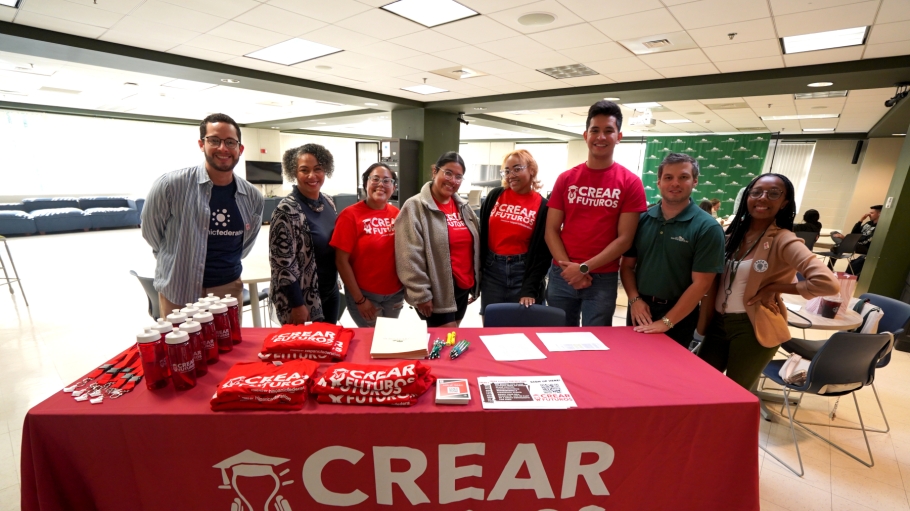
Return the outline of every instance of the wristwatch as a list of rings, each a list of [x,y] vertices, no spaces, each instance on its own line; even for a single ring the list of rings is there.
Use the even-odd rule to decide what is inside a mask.
[[[635,297],[630,299],[628,303],[629,307],[630,306],[640,300],[641,300],[641,296],[637,296]]]
[[[661,319],[661,321],[670,329],[672,329],[674,327],[674,323],[669,319],[666,316]]]
[[[580,273],[584,274],[588,274],[589,272],[589,268],[587,264],[586,263],[582,263],[579,265],[579,269]]]

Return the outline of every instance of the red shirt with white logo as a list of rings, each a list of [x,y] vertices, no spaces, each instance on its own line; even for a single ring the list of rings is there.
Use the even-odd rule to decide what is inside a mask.
[[[390,295],[399,291],[403,286],[398,278],[395,263],[394,221],[399,212],[398,208],[388,203],[384,210],[374,210],[367,205],[364,200],[342,210],[338,217],[330,245],[351,254],[349,259],[358,285],[362,290],[379,295]]]
[[[474,252],[473,236],[467,227],[456,203],[455,199],[451,199],[447,204],[442,204],[434,199],[435,204],[446,216],[448,228],[450,255],[455,283],[459,289],[469,289],[473,287],[475,282],[474,275]]]
[[[525,194],[519,194],[508,187],[500,195],[490,214],[488,242],[490,250],[494,253],[500,255],[518,255],[528,253],[531,238],[537,219],[537,214],[543,197],[535,191]]]
[[[593,258],[617,238],[618,222],[621,213],[646,211],[647,205],[644,189],[640,178],[615,161],[609,168],[593,170],[583,163],[562,173],[557,179],[548,203],[549,208],[563,211],[565,216],[560,236],[571,262],[581,263]],[[609,273],[619,271],[619,259],[591,271],[594,273]]]

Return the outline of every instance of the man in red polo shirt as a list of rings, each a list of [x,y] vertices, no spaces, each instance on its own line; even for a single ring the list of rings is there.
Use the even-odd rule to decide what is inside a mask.
[[[584,136],[588,149],[587,161],[561,174],[556,181],[549,202],[545,239],[554,259],[549,274],[547,297],[548,305],[564,309],[567,326],[578,326],[580,319],[583,326],[610,326],[615,308],[618,282],[619,258],[633,243],[640,213],[647,210],[644,189],[640,178],[613,160],[614,149],[621,139],[622,112],[617,104],[600,100],[589,108]]]

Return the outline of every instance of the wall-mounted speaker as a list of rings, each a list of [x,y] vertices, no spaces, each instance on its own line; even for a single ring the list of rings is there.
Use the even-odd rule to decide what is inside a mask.
[[[857,142],[856,147],[854,153],[851,163],[853,164],[857,164],[862,150],[863,145],[863,141],[861,140]]]

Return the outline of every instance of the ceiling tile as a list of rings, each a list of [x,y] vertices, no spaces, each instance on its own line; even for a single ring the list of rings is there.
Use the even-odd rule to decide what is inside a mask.
[[[498,74],[498,76],[509,81],[520,84],[524,84],[548,80],[553,80],[553,79],[542,73],[532,70],[523,71]]]
[[[136,7],[142,4],[146,0],[106,0],[100,4],[96,3],[95,0],[69,0],[70,2],[85,6],[122,14],[128,14],[133,11]],[[20,2],[20,7],[23,5]]]
[[[710,61],[700,49],[689,49],[670,52],[655,53],[646,55],[640,55],[638,58],[648,65],[653,68],[672,67],[710,63]]]
[[[76,4],[62,0],[31,0],[22,3],[20,10],[33,12],[78,23],[101,27],[109,28],[116,24],[123,16],[118,13]]]
[[[193,33],[187,36],[175,36],[162,31],[156,32],[150,32],[136,31],[128,29],[115,28],[108,30],[98,39],[116,43],[159,51],[166,51],[185,42],[189,39],[193,37]],[[157,26],[164,27],[162,24]]]
[[[566,88],[571,87],[569,84],[565,83],[561,80],[548,80],[550,81],[534,82],[524,83],[523,85],[536,90],[548,90],[562,88]]]
[[[585,62],[597,61],[630,57],[634,55],[624,47],[615,42],[609,42],[589,46],[560,50],[560,53],[576,61],[584,63]]]
[[[662,8],[628,15],[620,16],[593,22],[593,26],[615,41],[660,34],[682,31],[683,27],[674,19],[669,10]]]
[[[533,53],[517,57],[512,57],[512,60],[517,63],[533,69],[539,69],[577,64],[575,61],[558,52],[552,51],[551,52]]]
[[[169,53],[216,62],[224,62],[232,59],[236,57],[236,55],[227,54],[187,45],[181,45],[167,51]]]
[[[332,0],[330,3],[323,0],[269,0],[269,5],[293,12],[328,23],[335,23],[368,10],[371,10],[369,6],[362,3],[351,0]]]
[[[714,62],[735,60],[752,59],[762,57],[766,57],[779,56],[781,53],[779,40],[775,39],[768,39],[768,40],[703,48],[704,53]]]
[[[873,23],[880,0],[874,0],[866,2],[780,16],[774,16],[775,23],[779,37],[784,37],[870,25]]]
[[[333,25],[330,25],[305,34],[304,39],[339,48],[351,50],[378,43],[379,40],[361,32],[356,32]]]
[[[883,0],[876,20],[877,23],[886,23],[900,21],[910,20],[910,0]]]
[[[482,14],[487,14],[509,9],[528,4],[533,3],[533,1],[525,0],[461,0],[458,2]],[[381,5],[387,4],[389,0],[385,0]]]
[[[605,84],[614,83],[614,81],[604,75],[594,75],[590,76],[564,79],[560,80],[565,83],[576,87],[583,86],[588,86]]]
[[[464,43],[457,40],[430,30],[422,30],[422,31],[395,38],[389,40],[389,42],[427,53],[431,53],[464,46]]]
[[[592,21],[650,10],[661,8],[663,7],[659,0],[639,0],[632,2],[625,0],[600,0],[596,1],[586,0],[560,0],[560,3],[564,5],[576,14],[585,20]]]
[[[267,72],[280,67],[287,67],[275,63],[241,56],[242,57],[236,57],[225,62],[225,64],[258,70]]]
[[[130,16],[159,23],[204,33],[226,22],[227,19],[188,9],[172,4],[154,0],[149,0],[132,12]]]
[[[770,4],[774,15],[777,16],[795,13],[815,10],[849,4],[862,2],[864,0],[826,0],[822,3],[817,0],[770,0]]]
[[[471,66],[475,69],[485,73],[500,75],[504,73],[510,73],[514,72],[527,71],[527,68],[509,60],[501,59],[500,60],[478,63]]]
[[[185,43],[186,45],[204,49],[209,51],[237,56],[242,56],[262,48],[262,46],[245,43],[207,34],[203,34]]]
[[[609,42],[609,38],[589,24],[585,23],[536,33],[530,35],[531,38],[553,49],[558,50],[592,45]]]
[[[616,82],[631,82],[663,79],[664,77],[656,71],[649,69],[647,69],[633,71],[612,73],[610,73],[605,75]]]
[[[371,35],[383,40],[386,40],[425,30],[425,27],[417,23],[404,18],[381,9],[372,9],[336,23],[336,25],[355,31],[369,31]],[[369,30],[374,27],[379,28],[378,30]]]
[[[486,88],[498,93],[504,94],[508,94],[522,92],[526,92],[534,90],[530,88],[523,85],[512,83],[506,83],[502,85],[487,85]]]
[[[169,26],[130,16],[125,16],[110,30],[134,34],[138,36],[154,38],[164,42],[174,42],[169,48],[182,44],[201,35],[197,32],[173,26]]]
[[[550,52],[550,50],[545,46],[533,40],[526,36],[518,36],[512,38],[482,43],[475,45],[481,48],[504,58],[521,57],[529,54]]]
[[[376,59],[382,59],[392,61],[417,56],[422,54],[422,52],[384,41],[379,41],[381,42],[357,48],[357,52],[367,55]]]
[[[528,34],[545,31],[576,24],[584,21],[555,0],[544,0],[511,9],[489,14],[489,17],[518,32]],[[526,14],[540,12],[555,15],[555,19],[551,24],[527,26],[518,22],[519,18]]]
[[[752,20],[770,17],[771,15],[768,9],[767,0],[704,0],[696,2],[684,4],[668,8],[676,20],[687,29],[694,29],[712,26]]]
[[[658,68],[657,71],[664,76],[668,78],[673,78],[689,76],[697,76],[720,73],[712,63],[704,63],[702,64],[686,65],[675,67],[666,67]]]
[[[263,4],[233,19],[238,22],[294,37],[309,33],[326,25],[326,23],[269,5]]]
[[[16,23],[23,25],[90,38],[97,38],[107,30],[104,28],[75,22],[51,17],[40,14],[27,11],[21,10],[16,18]],[[10,9],[15,13],[17,9]],[[13,21],[11,16],[8,21]]]
[[[0,21],[12,22],[18,11],[18,9],[10,7],[4,6],[0,6]]]
[[[375,67],[371,67],[372,70],[382,75],[390,77],[397,77],[412,74],[420,71],[419,69],[407,66],[394,62],[383,62]]]
[[[604,75],[611,76],[616,73],[622,73],[631,71],[650,70],[651,68],[637,57],[628,57],[626,58],[605,60],[585,63],[587,66]]]
[[[877,24],[872,27],[870,35],[866,43],[870,45],[910,40],[910,20],[907,21],[883,24]]]
[[[261,47],[267,47],[289,39],[286,35],[233,21],[230,21],[208,32],[208,34]]]
[[[435,27],[431,30],[464,42],[470,44],[477,45],[481,43],[514,37],[521,35],[520,33],[484,16],[478,16],[450,23]]]
[[[230,19],[258,6],[260,3],[254,0],[161,0],[173,4],[189,9],[205,13],[213,13],[218,16]],[[145,0],[128,0],[140,3]],[[103,3],[108,4],[111,0],[104,0]],[[116,2],[128,1],[126,0],[113,0]]]
[[[465,46],[461,47],[442,51],[434,52],[435,56],[455,62],[461,65],[465,65],[483,62],[488,62],[494,60],[499,60],[498,56],[485,51],[473,46]]]
[[[787,67],[801,66],[834,62],[840,62],[858,60],[862,57],[864,48],[863,46],[858,46],[854,47],[840,48],[827,50],[823,50],[793,54],[789,55],[784,55],[784,60]]]
[[[339,65],[357,69],[372,69],[382,63],[353,51],[342,51],[311,60],[319,65]]]
[[[458,65],[458,63],[453,62],[428,54],[418,56],[400,60],[396,63],[406,66],[425,71],[441,69]]]
[[[869,45],[868,45],[863,55],[863,59],[867,59],[887,57],[906,55],[910,55],[910,40],[897,42]]]
[[[773,23],[770,17],[756,20],[697,29],[687,31],[694,41],[702,48],[714,46],[737,44],[761,40],[773,39],[777,38]],[[729,35],[733,33],[737,34],[731,39]]]
[[[716,67],[722,72],[725,73],[781,68],[785,66],[781,56],[766,57],[732,60],[719,62],[715,62]]]

